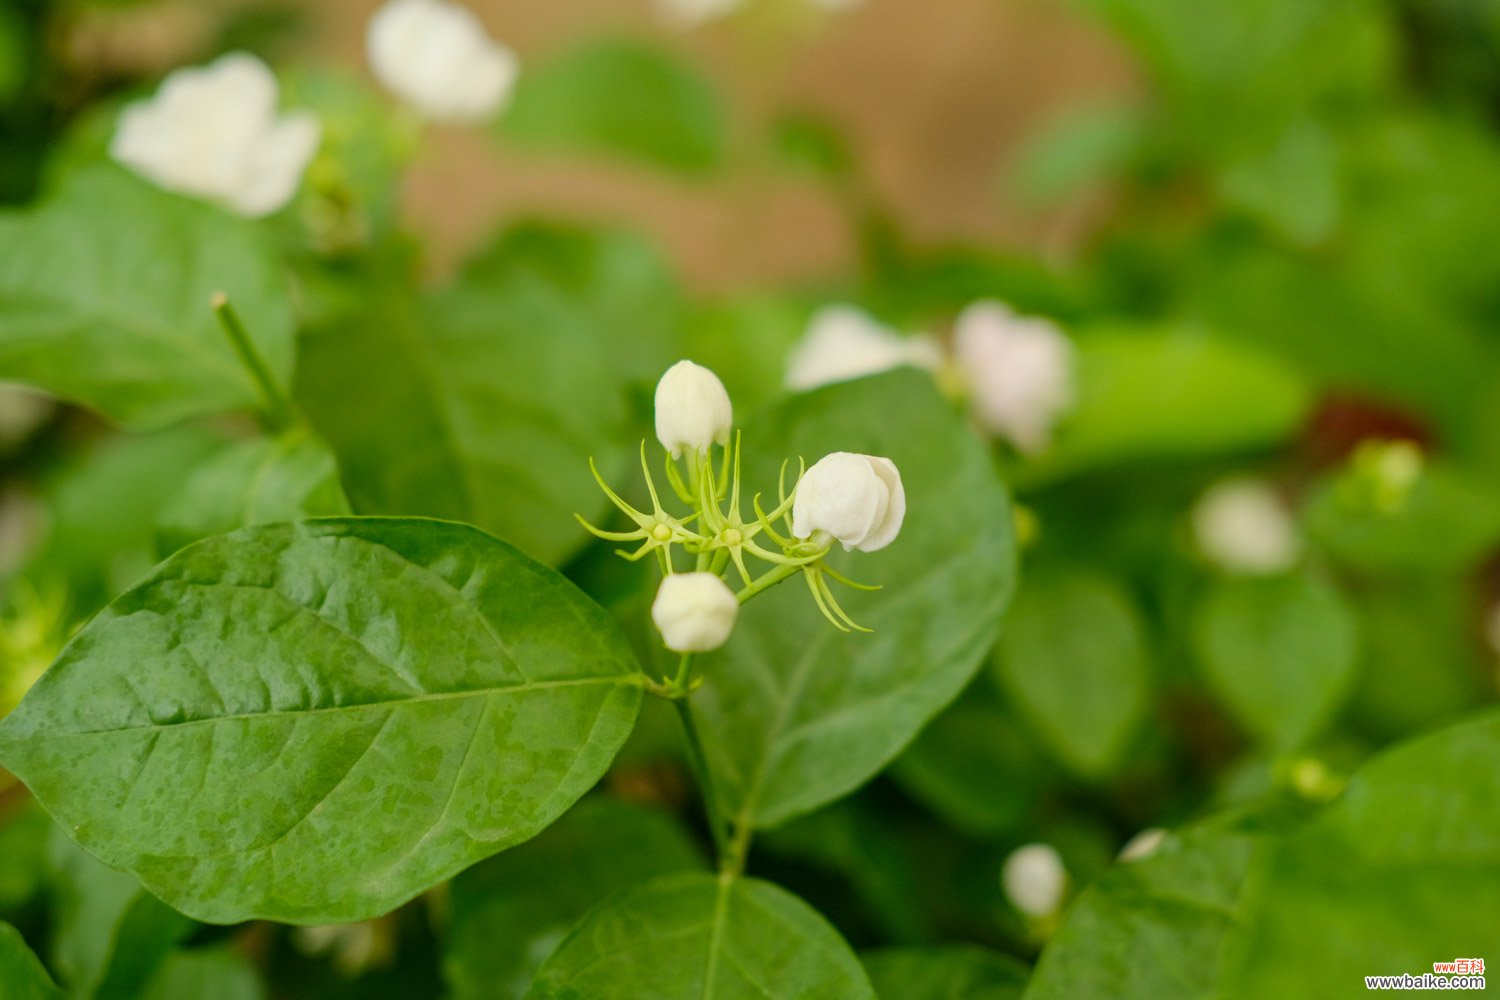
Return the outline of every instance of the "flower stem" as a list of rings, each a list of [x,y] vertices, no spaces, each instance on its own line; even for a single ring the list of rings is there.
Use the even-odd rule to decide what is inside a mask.
[[[245,368],[255,382],[263,400],[262,416],[269,429],[276,432],[284,431],[301,422],[294,403],[281,387],[257,349],[225,293],[219,292],[212,295],[211,304],[222,327]]]
[[[713,839],[717,856],[721,867],[731,864],[731,849],[726,827],[726,819],[721,808],[696,723],[687,696],[671,699],[682,725],[689,763],[699,787],[705,810],[707,822]],[[672,686],[685,693],[691,676],[692,654],[684,654]]]
[[[804,568],[800,565],[779,565],[769,571],[738,592],[737,597],[739,603],[743,604],[756,595],[791,577]]]

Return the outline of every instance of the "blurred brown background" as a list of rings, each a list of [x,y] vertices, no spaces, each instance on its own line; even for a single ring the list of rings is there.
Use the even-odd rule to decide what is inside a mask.
[[[627,35],[665,39],[712,76],[732,101],[735,118],[748,133],[786,109],[816,112],[843,124],[875,194],[919,241],[980,240],[1053,254],[1065,251],[1088,220],[1087,204],[1049,214],[1025,207],[1002,183],[1008,157],[1034,128],[1064,107],[1135,90],[1130,64],[1113,42],[1061,0],[867,0],[844,12],[825,15],[804,11],[799,23],[771,33],[749,19],[729,19],[685,30],[666,25],[649,0],[467,0],[495,36],[516,50],[524,63],[542,59],[584,36]],[[697,184],[623,166],[511,154],[479,130],[438,129],[409,180],[404,205],[411,228],[432,239],[435,269],[443,271],[506,215],[530,210],[619,222],[651,234],[669,250],[686,279],[699,287],[719,288],[845,273],[851,263],[851,239],[834,203],[814,185],[754,167],[751,157],[735,156],[733,175]],[[156,60],[171,67],[174,36],[189,35],[212,15],[200,5],[171,3],[99,28],[94,41],[118,60]],[[301,9],[310,23],[304,46],[362,71],[364,27],[381,0],[325,0]],[[795,6],[803,0],[746,0]]]

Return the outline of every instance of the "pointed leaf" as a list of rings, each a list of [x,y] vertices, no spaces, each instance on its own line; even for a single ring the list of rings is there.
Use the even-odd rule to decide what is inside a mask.
[[[754,879],[731,879],[702,874],[671,875],[615,894],[591,911],[540,970],[526,1000],[764,1000],[768,997],[795,997],[801,1000],[876,1000],[867,978],[857,959],[832,927],[802,901],[774,885]]]
[[[52,982],[43,966],[16,929],[8,923],[0,922],[0,985],[4,986],[6,1000],[63,1000],[64,994]]]
[[[85,627],[0,729],[0,758],[27,783],[76,840],[113,867],[130,870],[171,905],[211,923],[260,917],[306,923],[349,922],[382,913],[483,857],[528,838],[550,823],[598,779],[629,732],[642,697],[634,658],[614,623],[569,583],[507,545],[466,526],[419,520],[350,518],[252,528],[205,541],[180,552]]]

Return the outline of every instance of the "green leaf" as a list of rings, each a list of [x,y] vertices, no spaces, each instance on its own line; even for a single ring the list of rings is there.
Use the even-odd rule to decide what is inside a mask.
[[[337,453],[353,507],[361,513],[431,516],[466,521],[507,539],[535,558],[556,563],[577,550],[587,538],[572,514],[599,515],[608,504],[589,474],[588,457],[596,456],[606,477],[624,470],[635,445],[624,376],[603,326],[589,306],[524,272],[505,284],[487,280],[481,270],[474,279],[424,301],[375,296],[367,311],[312,333],[305,341],[299,399]]]
[[[591,153],[638,162],[679,173],[699,174],[714,170],[724,159],[728,139],[724,100],[707,78],[672,54],[636,40],[609,40],[587,43],[528,70],[520,77],[511,104],[500,123],[501,136],[518,147],[535,150]]]
[[[41,497],[49,526],[43,540],[22,571],[23,578],[42,593],[65,591],[73,618],[85,618],[152,571],[158,556],[153,530],[156,516],[184,484],[196,466],[223,443],[222,436],[200,427],[186,425],[148,434],[108,436],[71,456],[44,483]]]
[[[1019,593],[994,662],[997,678],[1056,757],[1081,775],[1097,779],[1110,773],[1121,761],[1146,710],[1151,684],[1143,627],[1131,596],[1113,578],[1080,568],[1029,573]]]
[[[538,967],[586,912],[611,893],[664,874],[703,868],[703,859],[681,828],[663,812],[610,799],[587,799],[533,842],[471,868],[453,881],[450,892],[451,921],[445,961],[446,979],[458,1000],[519,1000],[525,995]]]
[[[866,953],[861,956],[876,992],[884,1000],[1019,1000],[1030,970],[1016,960],[976,946],[950,945],[941,947],[892,949]]]
[[[176,952],[170,956],[143,992],[139,994],[140,1000],[264,1000],[267,993],[255,968],[243,957],[227,947],[215,947]]]
[[[159,547],[167,553],[203,538],[254,525],[350,513],[341,485],[336,463],[327,446],[304,430],[294,430],[277,439],[266,438],[230,444],[198,466],[158,517]]]
[[[135,873],[156,895],[198,919],[222,923],[258,917],[304,923],[342,923],[379,915],[485,856],[527,839],[548,825],[598,779],[627,735],[640,705],[640,676],[623,636],[606,614],[558,575],[476,529],[447,523],[394,519],[331,519],[253,528],[209,539],[180,552],[85,627],[0,728],[0,755],[78,842],[109,865]]]
[[[1493,710],[1471,721],[1391,749],[1357,771],[1341,798],[1303,823],[1266,816],[1219,817],[1172,837],[1151,858],[1111,868],[1080,897],[1041,957],[1025,996],[1030,1000],[1107,996],[1128,1000],[1340,996],[1360,992],[1363,976],[1431,972],[1433,961],[1482,956],[1493,942],[1494,886],[1500,883],[1500,714]]]
[[[890,774],[902,788],[953,827],[979,840],[1021,835],[1031,817],[1031,811],[1049,780],[1055,778],[1057,771],[1010,707],[1002,702],[993,684],[977,683],[932,721],[893,764]]]
[[[1367,572],[1387,574],[1452,572],[1465,569],[1481,561],[1500,541],[1500,497],[1456,470],[1440,464],[1425,469],[1398,510],[1384,511],[1349,498],[1339,478],[1321,485],[1308,500],[1303,516],[1308,534],[1334,558],[1350,566]]]
[[[782,458],[803,456],[809,465],[827,453],[843,450],[891,457],[901,472],[909,504],[902,534],[887,548],[875,553],[836,553],[830,561],[855,580],[884,588],[871,594],[842,589],[838,599],[856,620],[874,629],[870,634],[838,632],[820,616],[804,583],[794,578],[748,604],[727,647],[703,658],[698,671],[706,682],[691,704],[703,717],[707,748],[722,798],[740,823],[766,828],[832,800],[862,784],[893,758],[967,683],[994,642],[1015,577],[1009,501],[984,447],[935,389],[929,376],[907,370],[841,384],[791,399],[744,427],[746,488],[774,492]]]
[[[875,1000],[861,965],[835,930],[803,902],[774,885],[753,879],[687,874],[670,876],[614,894],[585,917],[539,972],[526,1000],[636,1000],[648,996],[660,1000],[763,1000],[767,997],[796,997],[800,1000]]]
[[[1077,407],[1065,417],[1053,450],[1040,458],[1034,476],[1045,477],[1137,459],[1213,455],[1275,444],[1288,438],[1299,426],[1310,403],[1309,388],[1277,358],[1235,342],[1185,329],[1164,332],[1145,329],[1131,332],[1101,332],[1080,338],[1077,351]]]
[[[191,931],[194,923],[147,893],[135,876],[108,868],[73,843],[54,825],[50,847],[54,914],[53,963],[73,995],[105,1000],[134,998],[171,949]]]
[[[1192,627],[1192,642],[1211,687],[1239,721],[1259,739],[1279,749],[1292,749],[1315,737],[1334,716],[1351,688],[1355,672],[1358,634],[1353,614],[1333,586],[1305,574],[1263,579],[1236,579],[1217,582],[1197,610]]]
[[[258,406],[261,398],[210,308],[211,295],[226,291],[272,373],[288,384],[293,366],[293,324],[284,277],[273,247],[254,225],[208,205],[162,192],[114,168],[95,168],[72,173],[55,196],[33,211],[0,215],[0,376],[38,385],[133,426],[156,426],[196,415]]]
[[[32,899],[44,884],[48,839],[54,825],[44,810],[32,802],[23,804],[17,811],[6,814],[0,821],[0,912],[13,912]],[[9,776],[0,776],[0,784],[9,783]]]
[[[0,983],[5,986],[7,1000],[63,1000],[64,994],[52,982],[43,966],[16,929],[8,923],[0,922]]]

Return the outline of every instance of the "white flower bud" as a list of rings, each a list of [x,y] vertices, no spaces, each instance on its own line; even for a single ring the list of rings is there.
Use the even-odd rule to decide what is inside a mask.
[[[1226,571],[1254,575],[1276,574],[1292,567],[1300,552],[1300,541],[1290,515],[1273,489],[1263,481],[1242,478],[1222,481],[1208,489],[1192,510],[1192,524],[1197,545],[1209,561]]]
[[[850,380],[904,366],[933,370],[941,366],[942,356],[937,344],[928,336],[904,336],[880,324],[867,314],[851,306],[835,305],[822,308],[811,318],[806,334],[790,353],[785,381],[788,388],[801,392],[827,384]]]
[[[1021,452],[1034,453],[1044,450],[1050,443],[1053,426],[1074,401],[1073,345],[1055,325],[1043,319],[1018,316],[998,302],[982,302],[969,306],[957,319],[954,334],[954,352],[961,374],[970,389],[976,419],[988,430],[1011,441]]]
[[[1167,831],[1158,827],[1152,827],[1139,832],[1122,847],[1118,855],[1118,860],[1126,864],[1146,859],[1157,852],[1167,836]]]
[[[480,21],[470,11],[448,0],[391,0],[371,20],[367,34],[367,54],[373,73],[381,83],[420,114],[431,120],[460,122],[475,121],[497,113],[508,97],[519,74],[519,62],[509,49],[491,40]]]
[[[659,381],[655,393],[655,426],[658,440],[676,458],[684,448],[699,452],[707,451],[713,443],[727,444],[733,420],[732,405],[723,384],[713,372],[690,361],[683,360],[670,367]]]
[[[1054,848],[1047,844],[1033,843],[1018,848],[1007,857],[1002,867],[1002,883],[1006,895],[1015,909],[1028,916],[1036,918],[1046,917],[1056,913],[1062,903],[1067,881],[1067,874],[1060,856]]]
[[[652,618],[669,649],[685,653],[707,652],[721,647],[732,633],[739,609],[738,599],[719,576],[705,572],[670,574],[662,580],[652,607]]]
[[[900,531],[906,510],[904,488],[896,465],[887,458],[838,451],[824,457],[809,469],[798,483],[792,510],[793,536],[807,539],[814,531],[822,531],[843,543],[845,548],[873,552],[890,544]]]
[[[111,157],[159,186],[175,192],[215,200],[250,218],[271,214],[291,200],[320,142],[320,124],[310,112],[277,115],[278,86],[269,68],[257,58],[240,52],[223,56],[207,67],[178,70],[169,75],[152,98],[125,107],[110,146]]]

